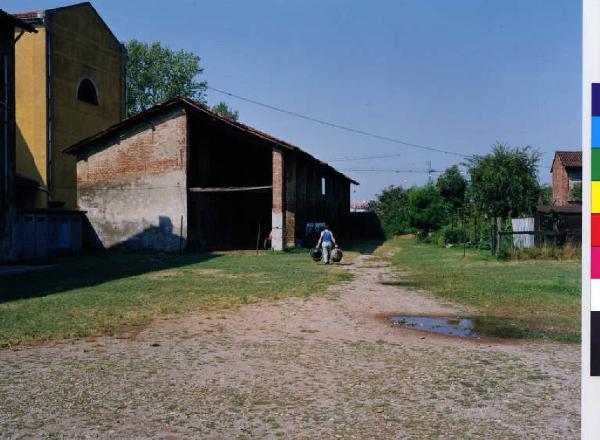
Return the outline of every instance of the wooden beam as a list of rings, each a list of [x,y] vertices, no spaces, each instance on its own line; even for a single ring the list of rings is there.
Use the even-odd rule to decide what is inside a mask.
[[[190,192],[203,193],[233,192],[244,192],[257,191],[255,192],[272,190],[272,185],[267,185],[265,186],[241,187],[193,187],[188,189]]]

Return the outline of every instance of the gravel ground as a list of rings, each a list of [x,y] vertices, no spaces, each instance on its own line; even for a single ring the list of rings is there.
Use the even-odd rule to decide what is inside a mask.
[[[344,267],[355,274],[354,281],[333,289],[324,296],[249,305],[233,312],[210,311],[156,323],[142,332],[0,352],[0,433],[2,438],[195,438],[218,439],[243,438],[353,438],[542,439],[579,437],[579,345],[539,341],[511,342],[465,340],[394,328],[378,317],[387,313],[456,315],[467,310],[441,301],[424,292],[410,292],[398,286],[379,284],[392,276],[389,268],[367,255]]]

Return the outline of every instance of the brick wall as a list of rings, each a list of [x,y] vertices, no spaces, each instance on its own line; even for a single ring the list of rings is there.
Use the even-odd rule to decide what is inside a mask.
[[[135,126],[124,136],[97,147],[78,160],[77,167],[78,195],[78,208],[87,211],[87,218],[103,247],[124,246],[171,251],[177,251],[185,242],[187,235],[187,195],[186,178],[187,156],[187,131],[186,116],[180,109],[160,117],[156,117]]]
[[[284,161],[282,151],[273,147],[272,162],[272,245],[273,250],[283,250],[283,235],[284,220],[283,217],[284,193]]]
[[[559,157],[556,157],[552,169],[552,183],[553,201],[553,205],[558,206],[563,206],[568,205],[569,195],[569,181],[568,174]]]

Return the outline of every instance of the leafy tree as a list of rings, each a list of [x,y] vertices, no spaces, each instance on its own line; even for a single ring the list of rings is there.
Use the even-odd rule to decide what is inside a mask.
[[[541,186],[540,187],[540,195],[538,199],[538,204],[541,205],[553,205],[553,190],[551,185],[546,184]]]
[[[438,179],[436,185],[442,198],[448,203],[452,212],[458,212],[463,207],[468,183],[459,170],[458,166],[454,165],[454,166],[447,168],[443,174]]]
[[[376,196],[376,201],[370,206],[376,213],[380,220],[383,231],[387,237],[406,232],[409,227],[409,219],[407,209],[406,198],[407,191],[399,186],[390,186]]]
[[[408,207],[409,220],[410,226],[416,228],[420,231],[421,235],[426,236],[429,232],[437,230],[446,223],[448,216],[448,208],[444,200],[436,187],[432,183],[421,187],[414,187],[409,190],[406,199]]]
[[[186,96],[205,104],[206,81],[198,81],[197,77],[204,71],[200,66],[200,57],[192,53],[181,50],[175,51],[157,42],[150,44],[136,40],[132,40],[126,43],[129,58],[127,70],[127,108],[129,116],[178,96]]]
[[[582,187],[581,183],[575,183],[570,190],[569,195],[569,201],[572,202],[581,202],[582,200]]]
[[[228,106],[225,102],[222,101],[215,105],[211,108],[212,111],[217,113],[226,118],[228,118],[237,121],[239,117],[239,114],[237,110],[234,110]]]
[[[528,146],[521,148],[511,148],[499,143],[493,147],[492,153],[484,156],[476,155],[468,160],[469,170],[471,178],[471,197],[480,210],[491,218],[500,217],[507,218],[530,214],[540,195],[540,187],[537,179],[536,170],[539,159],[539,153]]]

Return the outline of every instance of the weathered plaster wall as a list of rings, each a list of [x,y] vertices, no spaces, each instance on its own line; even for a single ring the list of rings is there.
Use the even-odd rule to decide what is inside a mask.
[[[122,140],[116,139],[91,151],[77,162],[78,190],[78,204],[80,209],[87,211],[87,216],[103,247],[112,247],[117,245],[177,252],[182,244],[185,248],[187,233],[187,204],[186,183],[187,151],[186,115],[181,111],[175,111],[162,118],[154,118],[133,128]]]
[[[52,147],[51,189],[55,200],[65,201],[67,208],[76,208],[76,162],[74,157],[61,153],[65,148],[118,122],[125,117],[124,67],[125,57],[122,46],[93,10],[85,5],[76,7],[59,9],[49,14],[48,18],[51,29],[52,78]],[[97,106],[77,99],[78,85],[83,78],[89,78],[97,87],[99,104]]]
[[[65,202],[65,208],[76,208],[76,163],[74,157],[61,153],[65,148],[125,118],[125,77],[124,72],[125,54],[121,45],[94,11],[85,3],[77,6],[46,11],[46,17],[37,34],[24,34],[16,45],[16,98],[19,105],[17,109],[17,171],[38,181],[45,186],[49,186],[53,200]],[[95,106],[77,99],[77,89],[82,78],[89,78],[97,85],[99,105]],[[38,191],[35,206],[47,207],[47,196]]]
[[[16,110],[16,171],[23,175],[34,179],[43,185],[47,185],[47,125],[46,54],[46,29],[42,27],[37,27],[38,33],[27,33],[22,35],[15,47],[15,98],[17,103]],[[46,207],[46,194],[39,192],[33,194],[36,200],[31,202],[41,207]]]

